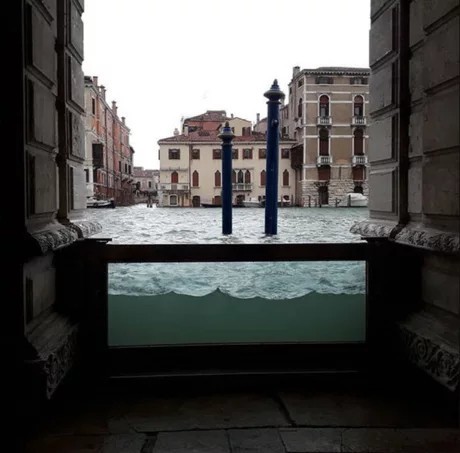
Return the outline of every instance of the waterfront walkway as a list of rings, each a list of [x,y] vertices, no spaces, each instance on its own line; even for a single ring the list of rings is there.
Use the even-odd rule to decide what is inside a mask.
[[[347,452],[401,453],[460,453],[460,432],[456,427],[456,415],[439,396],[420,393],[420,389],[411,384],[399,385],[397,389],[384,381],[370,385],[367,380],[335,378],[293,383],[274,382],[236,386],[200,382],[199,387],[189,380],[179,381],[166,389],[154,382],[106,386],[102,389],[76,394],[73,389],[61,392],[50,407],[49,413],[36,428],[26,445],[26,452],[46,453],[50,452],[203,453],[318,453]]]

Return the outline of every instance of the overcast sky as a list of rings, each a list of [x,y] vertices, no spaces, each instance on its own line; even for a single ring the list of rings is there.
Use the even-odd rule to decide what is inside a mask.
[[[124,116],[131,131],[131,145],[135,148],[134,165],[159,169],[157,140],[173,135],[174,128],[180,128],[181,118],[199,114],[207,110],[222,110],[255,122],[257,112],[266,117],[266,100],[262,95],[270,86],[274,78],[278,78],[282,90],[286,93],[293,67],[310,68],[321,66],[368,66],[368,37],[370,25],[370,0],[101,0],[86,0],[83,18],[85,34],[85,59],[82,67],[87,76],[99,75],[99,83],[107,87],[107,101],[117,100],[119,116]]]

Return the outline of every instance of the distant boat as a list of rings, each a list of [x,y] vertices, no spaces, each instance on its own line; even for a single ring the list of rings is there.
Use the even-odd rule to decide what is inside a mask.
[[[290,200],[288,196],[284,196],[282,199],[278,199],[277,206],[280,207],[291,207],[292,205]],[[265,207],[265,198],[260,201],[260,205],[261,207]]]
[[[338,202],[337,207],[367,207],[368,205],[368,197],[360,193],[348,193]]]
[[[115,203],[113,198],[108,200],[99,200],[94,197],[87,197],[86,206],[88,208],[115,208]]]
[[[242,200],[242,205],[245,207],[262,207],[261,202],[261,201],[255,198],[250,198],[247,200]]]

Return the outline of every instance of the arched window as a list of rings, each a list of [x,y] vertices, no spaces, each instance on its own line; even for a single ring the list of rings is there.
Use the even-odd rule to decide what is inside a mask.
[[[364,114],[364,100],[362,96],[360,95],[356,95],[358,96],[355,96],[353,104],[353,115],[356,116],[363,116]]]
[[[192,186],[195,187],[199,187],[199,173],[195,170],[192,175]]]
[[[237,176],[237,181],[238,183],[242,183],[244,182],[244,178],[243,171],[241,170],[239,170]]]
[[[264,170],[262,170],[260,174],[260,186],[265,186],[266,184],[266,171]]]
[[[354,155],[363,155],[364,151],[363,146],[363,130],[358,128],[354,131],[354,138],[353,136],[354,144]]]
[[[234,185],[237,181],[237,177],[236,172],[234,169],[232,172],[232,182]]]
[[[171,173],[171,183],[175,183],[177,184],[179,179],[178,177],[178,173],[175,171]]]
[[[289,186],[289,172],[286,168],[283,173],[283,186]]]
[[[319,99],[319,109],[320,117],[328,117],[329,115],[329,97],[325,95],[321,95]]]
[[[215,173],[214,178],[215,176],[215,187],[221,187],[221,174],[219,170],[218,169]]]
[[[251,175],[249,170],[246,170],[245,174],[244,175],[244,180],[245,184],[250,184],[251,182]]]
[[[301,97],[299,100],[298,107],[298,109],[297,114],[298,118],[302,118],[303,114],[303,102]]]
[[[321,128],[319,134],[319,154],[323,156],[325,156],[329,155],[329,134],[327,129],[323,128]]]

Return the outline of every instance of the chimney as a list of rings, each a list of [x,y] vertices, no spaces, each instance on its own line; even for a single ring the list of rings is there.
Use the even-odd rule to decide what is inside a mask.
[[[174,130],[174,136],[178,136],[179,135],[179,131],[176,127]]]
[[[293,77],[295,77],[299,74],[300,70],[300,67],[299,66],[295,66],[293,69]]]
[[[106,89],[104,85],[102,85],[100,86],[100,90],[103,100],[107,99],[106,98]]]
[[[93,83],[97,88],[98,84],[98,76],[93,76]]]
[[[231,114],[231,118],[233,119],[234,118],[234,114],[232,112]]]
[[[260,113],[257,113],[256,116],[256,123],[259,123],[260,121]]]
[[[125,117],[123,117],[125,116],[121,117],[122,123],[125,124]]]
[[[116,101],[112,101],[112,110],[115,116],[117,115],[117,108]]]

